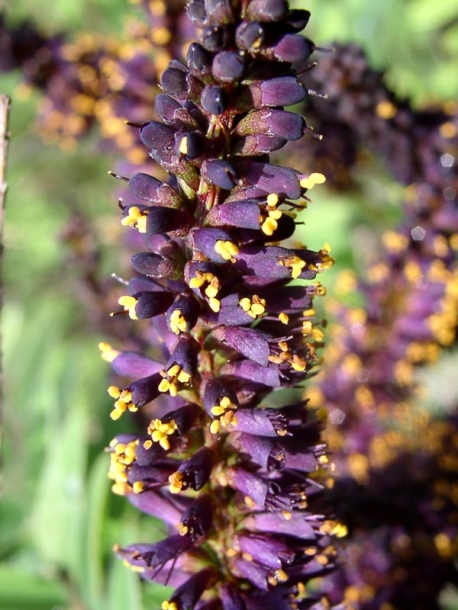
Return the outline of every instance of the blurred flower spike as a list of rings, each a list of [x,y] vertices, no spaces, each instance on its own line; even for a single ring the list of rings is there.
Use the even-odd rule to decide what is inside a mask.
[[[167,183],[141,172],[127,180],[133,201],[121,204],[123,226],[139,233],[145,248],[131,260],[137,275],[128,282],[128,293],[119,299],[120,310],[145,328],[145,337],[163,352],[156,360],[140,353],[116,350],[102,343],[102,353],[117,374],[132,379],[125,387],[111,386],[108,393],[116,400],[111,417],[118,420],[128,410],[153,417],[141,435],[119,434],[110,445],[113,492],[126,496],[137,508],[166,522],[170,536],[153,544],[143,543],[115,549],[120,557],[145,579],[171,584],[177,588],[162,610],[330,608],[328,601],[308,582],[333,570],[335,563],[334,538],[345,535],[345,528],[328,516],[322,493],[332,474],[321,435],[325,413],[309,409],[300,392],[279,393],[274,408],[268,396],[283,389],[300,388],[320,363],[319,349],[323,346],[323,331],[315,320],[313,298],[326,292],[315,276],[334,264],[326,244],[320,251],[280,244],[294,234],[297,216],[306,206],[308,190],[326,180],[321,173],[306,174],[270,163],[269,153],[304,135],[308,129],[303,118],[283,108],[305,99],[306,92],[295,71],[305,66],[316,45],[299,34],[310,18],[307,10],[290,10],[285,0],[192,0],[188,5],[188,17],[201,32],[199,42],[190,44],[185,64],[172,60],[161,78],[162,93],[154,100],[157,119],[139,125],[140,137],[151,158],[170,175]]]

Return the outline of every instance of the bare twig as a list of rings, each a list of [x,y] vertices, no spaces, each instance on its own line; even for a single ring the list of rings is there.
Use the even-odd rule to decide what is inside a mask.
[[[5,201],[7,187],[6,178],[6,166],[8,147],[8,140],[9,136],[8,129],[8,118],[10,106],[10,100],[8,96],[0,94],[0,313],[2,313],[3,297],[3,253],[4,249],[3,244],[3,224]],[[3,381],[2,358],[0,358],[0,405],[3,405]]]
[[[6,190],[7,190],[6,175],[6,162],[7,158],[9,134],[8,131],[8,118],[10,106],[10,98],[4,94],[0,94],[0,235],[3,235],[3,218]]]

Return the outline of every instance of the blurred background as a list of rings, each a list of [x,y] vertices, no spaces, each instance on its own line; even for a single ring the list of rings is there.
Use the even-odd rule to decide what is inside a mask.
[[[104,304],[103,294],[113,290],[112,272],[128,278],[128,257],[121,252],[116,184],[106,173],[124,159],[109,146],[100,147],[100,133],[94,128],[76,143],[46,143],[37,131],[37,108],[42,96],[39,90],[25,86],[23,72],[19,69],[0,73],[0,91],[12,97],[6,221],[4,232],[5,257],[3,267],[4,295],[3,326],[4,391],[3,428],[3,497],[0,506],[0,610],[139,610],[159,607],[164,593],[156,586],[145,586],[111,554],[113,544],[161,537],[160,526],[136,513],[125,500],[112,495],[107,477],[108,457],[103,450],[120,428],[107,417],[113,403],[106,393],[108,366],[100,358],[98,342],[111,340],[110,335],[123,336],[122,322],[108,318],[108,312],[116,307],[116,300]],[[372,66],[386,71],[386,81],[399,97],[408,97],[417,108],[458,98],[458,6],[454,0],[386,0],[380,3],[363,0],[312,0],[295,5],[310,9],[313,15],[306,34],[322,47],[332,46],[335,41],[358,43],[366,51]],[[317,189],[301,230],[307,245],[316,250],[328,241],[338,265],[321,279],[331,293],[336,274],[346,268],[359,270],[361,245],[397,223],[402,190],[381,164],[374,163],[369,172],[356,169],[349,188],[344,191]],[[62,32],[71,39],[76,33],[89,32],[116,38],[129,19],[145,20],[141,8],[124,0],[60,0],[56,4],[46,0],[0,1],[0,5],[9,28],[28,20],[49,38]],[[451,351],[434,372],[435,384],[447,386],[457,358]],[[443,593],[443,608],[458,608],[451,590]]]

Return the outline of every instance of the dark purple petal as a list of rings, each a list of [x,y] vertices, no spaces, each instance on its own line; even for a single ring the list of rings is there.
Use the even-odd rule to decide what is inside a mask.
[[[146,514],[162,519],[168,524],[173,525],[180,521],[180,515],[184,509],[178,507],[174,496],[173,501],[162,492],[162,490],[150,490],[137,494],[129,494],[128,498],[131,504]]]
[[[167,324],[169,328],[173,333],[178,334],[185,332],[189,333],[196,323],[198,319],[200,309],[195,297],[188,294],[186,295],[182,295],[176,299],[172,305],[168,309],[166,313]]]
[[[273,48],[273,54],[276,59],[287,62],[299,62],[307,60],[316,48],[315,44],[309,39],[297,34],[286,34],[281,39]]]
[[[214,570],[208,567],[207,569],[201,570],[192,576],[184,583],[174,591],[173,595],[169,599],[169,604],[174,604],[176,608],[190,609],[195,607],[195,606],[202,594],[206,589],[211,588],[212,584],[216,579],[216,575]]]
[[[270,153],[281,148],[286,144],[286,140],[278,136],[268,136],[260,134],[261,135],[253,135],[235,140],[231,148],[231,154],[239,156],[259,156]]]
[[[265,513],[255,513],[245,519],[242,525],[249,530],[276,534],[284,534],[312,542],[317,538],[313,527],[303,514],[290,513],[286,516],[281,513],[275,513],[267,512]]]
[[[187,53],[187,63],[191,72],[195,75],[201,78],[211,73],[212,67],[212,54],[201,45],[197,43],[192,43],[189,47]]]
[[[140,136],[142,141],[147,148],[153,151],[166,146],[174,142],[174,136],[176,131],[176,127],[155,121],[149,121],[140,127]]]
[[[284,0],[251,0],[247,8],[247,18],[250,20],[256,20],[264,22],[274,22],[283,20],[288,10],[288,3]]]
[[[170,489],[172,493],[178,493],[186,490],[190,488],[198,492],[205,484],[208,480],[212,471],[214,460],[214,454],[212,450],[207,447],[203,447],[190,458],[183,462],[175,473],[169,478],[170,484]]]
[[[207,112],[212,115],[219,115],[223,113],[226,109],[227,105],[227,97],[225,92],[222,87],[214,86],[208,86],[204,88],[202,93],[201,100],[202,108]]]
[[[133,268],[139,273],[154,278],[158,279],[166,277],[172,277],[175,273],[175,267],[172,262],[157,254],[146,252],[141,252],[134,255],[131,260]]]
[[[182,205],[182,199],[178,193],[169,185],[160,181],[154,177],[143,173],[138,173],[129,180],[129,187],[136,196],[145,201],[169,207],[178,207]]]
[[[187,69],[184,67],[175,67],[175,65],[166,69],[162,75],[161,80],[161,85],[164,92],[170,95],[181,95],[187,92],[188,88],[187,77]]]
[[[265,35],[265,29],[261,24],[255,21],[248,22],[244,22],[236,29],[236,43],[237,47],[243,50],[255,53],[262,47]]]
[[[127,389],[131,392],[133,404],[138,407],[141,407],[155,399],[159,394],[158,386],[162,377],[158,372],[154,374],[138,380],[129,385]]]
[[[204,179],[208,182],[226,190],[231,190],[236,182],[237,176],[236,171],[231,163],[225,160],[216,159],[204,160],[201,169],[201,173]]]
[[[184,526],[187,530],[185,535],[190,537],[193,541],[198,537],[205,536],[211,528],[213,519],[214,503],[211,497],[205,494],[200,494],[185,511],[181,517],[181,526]]]
[[[238,254],[238,248],[230,234],[220,229],[199,229],[192,231],[190,237],[195,247],[208,257],[211,260],[218,263],[223,263],[233,259]]]
[[[234,327],[220,327],[215,332],[219,338],[238,351],[247,358],[256,362],[265,367],[268,365],[268,358],[270,354],[269,344],[261,333],[254,329],[232,326]]]
[[[268,483],[258,476],[241,468],[233,468],[230,474],[230,479],[231,483],[244,497],[247,496],[258,506],[262,508],[266,503],[267,496],[269,492],[269,487]]]
[[[267,536],[246,535],[242,534],[237,537],[238,545],[241,551],[250,555],[256,562],[273,570],[281,569],[287,565],[292,563],[295,557],[295,552],[284,543]]]
[[[194,24],[199,27],[203,27],[205,21],[207,17],[204,0],[191,0],[187,6],[187,13],[189,17]]]
[[[134,566],[154,568],[162,566],[172,559],[175,559],[192,545],[192,540],[190,537],[177,534],[151,545],[132,545],[121,550],[121,557],[125,559]],[[130,552],[130,557],[125,555]]]
[[[260,83],[261,97],[261,105],[266,106],[288,106],[301,102],[305,97],[305,90],[303,85],[294,77],[285,76],[285,77],[276,78]]]
[[[258,564],[241,558],[242,557],[236,557],[233,562],[235,571],[241,578],[249,580],[258,590],[269,590],[270,588],[268,581],[269,573],[267,569],[262,567]]]
[[[301,195],[300,177],[297,171],[287,168],[257,161],[250,161],[248,162],[244,160],[236,163],[237,173],[246,185],[256,186],[267,194],[276,193],[277,195],[293,199],[298,199]]]
[[[167,292],[141,292],[134,295],[134,297],[137,301],[134,308],[137,319],[144,319],[151,318],[165,312],[174,299],[174,295]]]
[[[155,98],[154,103],[154,107],[157,114],[161,121],[170,125],[174,125],[175,117],[175,112],[183,107],[182,105],[173,98],[166,94],[158,94]]]
[[[212,65],[212,73],[215,79],[221,82],[233,83],[240,80],[243,74],[245,67],[244,59],[239,53],[232,51],[222,51],[214,57]]]
[[[147,234],[152,235],[177,231],[181,231],[191,224],[191,220],[187,213],[177,209],[155,206],[151,206],[148,211],[146,222],[146,230]]]
[[[225,225],[256,230],[260,228],[260,211],[258,203],[254,200],[226,203],[213,207],[207,217],[207,221],[211,224],[217,226],[223,226]]]
[[[233,426],[235,430],[246,432],[252,435],[271,437],[285,436],[287,434],[288,418],[281,410],[275,409],[259,409],[261,408],[250,409],[244,408],[237,411],[237,423]]]
[[[205,6],[208,17],[208,21],[211,23],[215,23],[227,25],[233,22],[235,18],[234,8],[232,0],[205,0]]]
[[[139,376],[146,377],[159,372],[163,365],[150,359],[139,353],[131,351],[125,351],[127,352],[122,352],[112,360],[111,365],[114,372],[120,375],[134,378]]]
[[[230,40],[229,32],[225,27],[217,25],[205,26],[200,37],[203,46],[206,50],[212,53],[215,53],[224,49],[228,44]]]
[[[272,135],[280,136],[288,140],[297,140],[303,136],[305,123],[303,118],[298,114],[278,109],[265,108],[250,113],[238,123],[234,131],[234,135],[241,136],[253,135],[261,133],[267,135]]]
[[[264,367],[250,360],[244,360],[224,365],[221,371],[223,375],[228,375],[256,383],[271,387],[279,387],[281,384],[278,369],[275,365],[269,364],[269,367]]]

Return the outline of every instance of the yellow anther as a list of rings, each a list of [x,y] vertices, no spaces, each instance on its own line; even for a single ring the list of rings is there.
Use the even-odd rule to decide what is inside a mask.
[[[187,323],[185,318],[182,313],[179,309],[175,309],[172,313],[170,317],[170,328],[174,334],[178,335],[182,332],[187,332]]]
[[[101,352],[101,355],[102,359],[106,361],[111,363],[120,353],[118,350],[113,349],[111,345],[105,342],[101,342],[98,346]]]
[[[239,304],[244,311],[251,317],[254,319],[261,315],[265,313],[265,309],[266,301],[257,295],[253,295],[251,298],[245,297],[240,300]]]
[[[306,367],[306,361],[295,354],[291,362],[291,367],[296,371],[301,372],[305,371]]]
[[[169,377],[173,377],[177,375],[180,371],[180,366],[177,364],[173,365],[167,370],[167,376]]]
[[[291,269],[291,275],[293,279],[298,278],[302,272],[302,271],[306,264],[304,261],[297,256],[293,256],[279,260],[279,264],[288,268]]]
[[[278,204],[279,200],[279,199],[278,195],[274,193],[270,193],[267,197],[267,205],[270,207],[274,207]]]
[[[239,253],[239,249],[237,245],[230,241],[226,240],[217,240],[214,247],[215,252],[220,255],[223,259],[228,261],[235,262],[235,256]]]
[[[170,484],[170,492],[175,494],[180,492],[182,489],[184,482],[184,476],[183,474],[179,472],[174,472],[176,473],[171,474],[168,479]]]
[[[177,394],[177,389],[175,385],[171,383],[170,382],[169,380],[164,378],[165,379],[162,379],[157,389],[161,392],[170,392],[171,396],[176,396]]]
[[[110,396],[111,397],[116,399],[120,397],[121,391],[117,386],[109,386],[107,390],[107,391]]]
[[[288,577],[285,571],[281,569],[277,570],[276,570],[274,574],[275,577],[278,582],[286,582],[288,579]]]
[[[135,481],[132,486],[133,492],[134,494],[138,494],[144,491],[145,486],[143,482],[139,481]]]
[[[128,311],[130,318],[134,320],[138,320],[135,310],[136,305],[138,301],[135,297],[127,295],[123,295],[118,299],[118,303],[123,307],[125,311]]]
[[[278,315],[279,320],[284,324],[288,324],[289,320],[289,316],[284,312],[283,312]]]
[[[266,219],[262,222],[261,229],[266,235],[271,236],[278,227],[278,221],[284,213],[277,209],[273,208],[273,209],[268,210],[268,215]]]
[[[146,233],[146,224],[148,211],[141,211],[137,206],[133,206],[128,210],[128,215],[121,220],[121,224],[124,226],[129,226],[137,229],[141,233]]]
[[[393,118],[396,114],[397,110],[395,105],[391,102],[387,100],[383,100],[378,103],[376,107],[375,111],[378,116],[383,119],[389,119]]]
[[[348,529],[344,524],[340,523],[336,523],[332,530],[331,529],[331,534],[337,537],[338,538],[342,538],[348,535]]]
[[[215,419],[211,424],[210,427],[210,431],[212,434],[216,434],[219,432],[220,426],[220,421]]]
[[[161,606],[161,610],[179,610],[177,604],[176,606],[175,602],[164,601]]]
[[[168,422],[163,423],[160,419],[156,419],[151,421],[148,430],[148,434],[150,435],[153,442],[159,443],[162,448],[166,451],[170,449],[170,443],[168,437],[178,430],[175,420]]]
[[[323,174],[318,172],[314,172],[307,177],[302,179],[300,182],[301,187],[308,190],[312,189],[315,185],[319,184],[323,184],[326,180],[326,178]]]
[[[278,222],[273,218],[269,216],[262,224],[261,226],[262,232],[269,236],[272,236],[275,231],[278,227]]]
[[[213,312],[217,313],[219,312],[221,307],[221,303],[218,299],[214,298],[210,298],[209,303],[209,305]]]
[[[121,390],[115,386],[110,386],[108,389],[108,394],[113,398],[117,399],[115,403],[113,411],[110,413],[110,417],[114,420],[119,419],[123,413],[127,410],[134,412],[138,410],[138,406],[137,408],[132,401],[132,393],[128,390]]]

